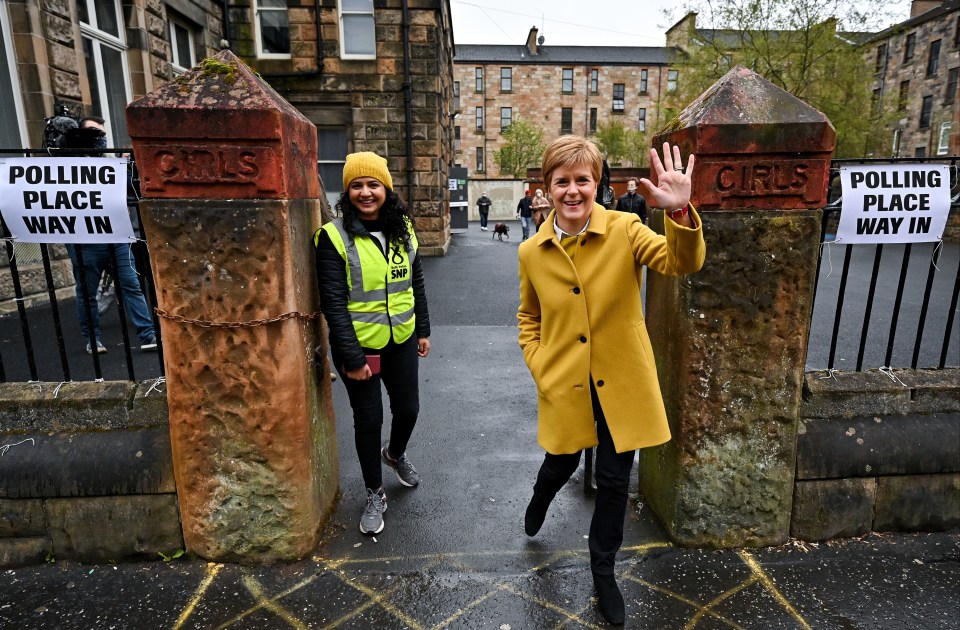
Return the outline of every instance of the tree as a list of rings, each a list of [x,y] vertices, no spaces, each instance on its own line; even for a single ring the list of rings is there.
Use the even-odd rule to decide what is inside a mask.
[[[595,136],[595,142],[610,165],[637,166],[643,166],[649,145],[646,135],[638,130],[624,128],[623,122],[615,117],[608,122],[599,124]]]
[[[874,151],[874,132],[892,114],[888,103],[877,103],[871,89],[874,77],[857,45],[872,30],[878,30],[880,22],[889,16],[881,3],[863,3],[856,0],[701,0],[692,7],[711,28],[706,29],[700,24],[685,48],[686,57],[678,63],[681,80],[668,104],[681,109],[737,64],[745,66],[824,113],[835,127],[837,134],[836,157],[859,157]],[[749,25],[749,30],[742,30],[742,25]]]
[[[509,175],[516,179],[525,179],[527,168],[539,166],[545,147],[543,140],[543,130],[539,127],[517,117],[503,134],[505,141],[500,150],[494,151],[494,158],[501,174]]]

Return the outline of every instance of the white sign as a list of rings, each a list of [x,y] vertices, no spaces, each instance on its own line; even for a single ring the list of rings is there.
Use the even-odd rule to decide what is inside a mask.
[[[950,206],[950,183],[949,166],[942,164],[879,164],[840,167],[842,190],[842,210],[835,242],[850,244],[929,242],[941,240]]]
[[[126,203],[127,158],[76,157],[72,158],[0,158],[0,211],[10,232],[18,242],[47,243],[113,243],[128,242],[134,235]]]

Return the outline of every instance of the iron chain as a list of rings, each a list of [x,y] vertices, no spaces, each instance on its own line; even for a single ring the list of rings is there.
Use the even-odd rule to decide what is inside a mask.
[[[282,314],[272,318],[257,319],[241,322],[215,322],[207,320],[193,319],[178,315],[173,315],[158,307],[154,309],[158,316],[170,320],[206,328],[233,328],[252,327],[264,325],[276,322],[295,318],[309,321],[320,318],[323,313],[317,312],[306,314],[295,311]]]

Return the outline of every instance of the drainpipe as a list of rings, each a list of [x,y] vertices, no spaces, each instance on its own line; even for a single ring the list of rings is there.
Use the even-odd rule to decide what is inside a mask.
[[[413,148],[412,91],[410,61],[410,39],[409,35],[410,23],[408,0],[402,0],[402,25],[404,81],[403,85],[405,116],[406,147],[407,206],[412,215],[414,211],[413,204],[413,188],[414,184],[413,177],[414,166],[413,161]]]
[[[309,78],[322,76],[323,72],[323,45],[321,11],[321,0],[315,0],[315,26],[317,34],[316,65],[316,70],[301,72],[280,73],[260,74],[263,79],[283,78]],[[225,4],[230,0],[223,0]]]
[[[229,0],[221,0],[222,17],[223,25],[223,30],[221,42],[220,41],[221,48],[229,48],[231,44],[231,27],[229,13]]]

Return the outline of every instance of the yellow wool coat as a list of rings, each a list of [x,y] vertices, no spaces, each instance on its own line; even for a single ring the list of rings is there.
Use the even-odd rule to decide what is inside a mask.
[[[589,385],[592,377],[617,453],[664,443],[671,439],[650,341],[645,325],[641,302],[642,266],[669,276],[689,274],[703,267],[705,247],[699,216],[692,210],[693,230],[665,218],[665,235],[659,235],[643,225],[635,214],[609,211],[594,203],[588,227],[578,238],[573,261],[559,242],[553,229],[555,211],[551,212],[541,229],[519,247],[520,304],[518,314],[520,347],[538,389],[538,443],[551,454],[569,454],[598,444]]]

